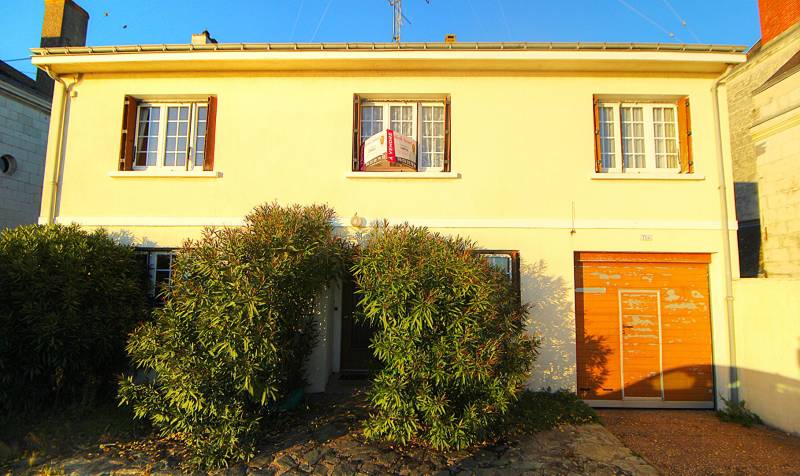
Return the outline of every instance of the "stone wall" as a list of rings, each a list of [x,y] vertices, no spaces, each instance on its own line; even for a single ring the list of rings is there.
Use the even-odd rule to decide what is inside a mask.
[[[0,173],[0,228],[13,227],[22,224],[36,223],[39,215],[47,138],[49,123],[49,113],[0,91],[0,156],[7,154],[13,156],[16,162],[16,171],[10,175]]]
[[[758,269],[746,269],[744,267],[754,268],[759,259],[759,245],[753,241],[758,236],[751,231],[760,226],[760,218],[758,196],[757,149],[749,131],[757,122],[756,108],[753,102],[753,91],[762,85],[800,49],[800,23],[783,33],[763,47],[756,45],[749,54],[748,61],[736,67],[727,78],[728,104],[730,123],[730,135],[737,217],[741,231],[748,236],[740,236],[740,261],[743,267],[741,271],[742,276],[752,276],[758,273]]]
[[[800,75],[798,71],[754,95],[757,124],[751,131],[751,136],[756,141],[758,190],[761,218],[762,240],[762,271],[766,277],[791,277],[800,278],[800,167]]]

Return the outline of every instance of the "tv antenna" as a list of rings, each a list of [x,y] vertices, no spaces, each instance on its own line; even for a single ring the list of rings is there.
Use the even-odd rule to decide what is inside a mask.
[[[392,41],[395,42],[400,43],[401,39],[401,29],[404,21],[410,25],[411,21],[402,13],[402,0],[388,0],[389,5],[393,8],[393,34]],[[430,0],[424,0],[429,4],[430,4]]]

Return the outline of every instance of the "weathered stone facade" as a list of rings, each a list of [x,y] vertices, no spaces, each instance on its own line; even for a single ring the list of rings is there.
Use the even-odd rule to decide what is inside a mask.
[[[39,215],[50,112],[48,99],[11,81],[3,82],[0,88],[0,156],[10,155],[17,166],[13,173],[0,173],[0,229],[36,222]]]
[[[800,71],[800,51],[793,62],[798,64],[784,74],[770,81],[768,87],[755,91],[754,98],[756,124],[751,130],[757,153],[756,162],[762,233],[762,272],[769,277],[800,277],[800,168]]]
[[[37,222],[40,211],[53,87],[53,80],[44,70],[38,70],[36,81],[0,60],[0,229]],[[89,16],[74,0],[44,0],[45,8],[42,30],[41,46],[83,46],[85,41]]]
[[[800,49],[800,23],[788,29],[764,46],[758,44],[751,49],[747,62],[736,67],[726,79],[730,122],[730,134],[737,216],[739,227],[740,268],[742,276],[756,276],[760,271],[759,259],[762,235],[760,231],[759,188],[757,165],[758,150],[751,134],[751,129],[756,123],[758,119],[753,97],[754,91],[761,86]],[[800,246],[795,251],[800,257]]]

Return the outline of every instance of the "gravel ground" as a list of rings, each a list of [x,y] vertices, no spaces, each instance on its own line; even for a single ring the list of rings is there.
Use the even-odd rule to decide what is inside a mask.
[[[762,426],[747,428],[737,424],[721,422],[712,411],[684,410],[659,410],[603,409],[597,411],[604,425],[629,448],[668,475],[800,475],[800,437],[793,436]]]

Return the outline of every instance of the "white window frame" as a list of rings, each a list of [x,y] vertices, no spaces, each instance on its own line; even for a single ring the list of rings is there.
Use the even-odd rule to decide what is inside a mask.
[[[158,297],[159,290],[156,288],[157,282],[157,273],[160,271],[168,271],[169,273],[168,284],[171,280],[172,276],[172,267],[176,253],[174,250],[161,250],[157,251],[148,251],[148,264],[149,286],[149,292],[152,297]],[[170,260],[170,266],[168,269],[162,268],[158,268],[158,257],[164,255],[169,256]]]
[[[391,106],[413,106],[412,111],[412,134],[411,138],[417,143],[417,160],[419,165],[419,152],[420,146],[419,139],[422,135],[422,124],[419,119],[421,116],[421,108],[424,106],[430,106],[441,107],[444,115],[445,104],[440,101],[416,101],[410,100],[388,101],[379,101],[365,100],[360,103],[360,108],[367,106],[379,106],[383,108],[382,118],[383,122],[382,130],[389,129],[391,124],[390,110]],[[418,164],[417,172],[442,172],[444,169],[444,159],[441,167],[420,167]],[[443,148],[447,138],[446,129],[443,138]],[[444,148],[441,153],[444,155]],[[359,138],[363,141],[364,137]]]
[[[199,108],[208,107],[208,103],[204,101],[147,102],[143,101],[137,105],[136,122],[136,131],[134,141],[132,170],[139,171],[150,170],[183,171],[202,170],[202,165],[195,165],[196,158],[197,122],[199,115]],[[184,165],[166,166],[166,147],[168,116],[168,107],[189,107],[189,118],[187,136],[187,157]],[[137,165],[140,128],[140,121],[142,108],[156,108],[160,108],[158,140],[155,165]],[[206,141],[208,129],[206,118]]]
[[[680,154],[680,144],[679,121],[677,105],[672,103],[644,102],[599,102],[599,107],[611,107],[613,120],[614,142],[614,167],[610,168],[601,167],[600,171],[604,173],[650,174],[670,175],[681,173]],[[622,144],[622,131],[621,110],[625,107],[638,107],[643,109],[645,166],[641,168],[624,168],[624,158]],[[672,108],[675,119],[675,142],[678,155],[675,167],[656,167],[655,136],[653,114],[653,108]],[[600,153],[602,158],[603,149]],[[602,139],[600,143],[602,148]]]

